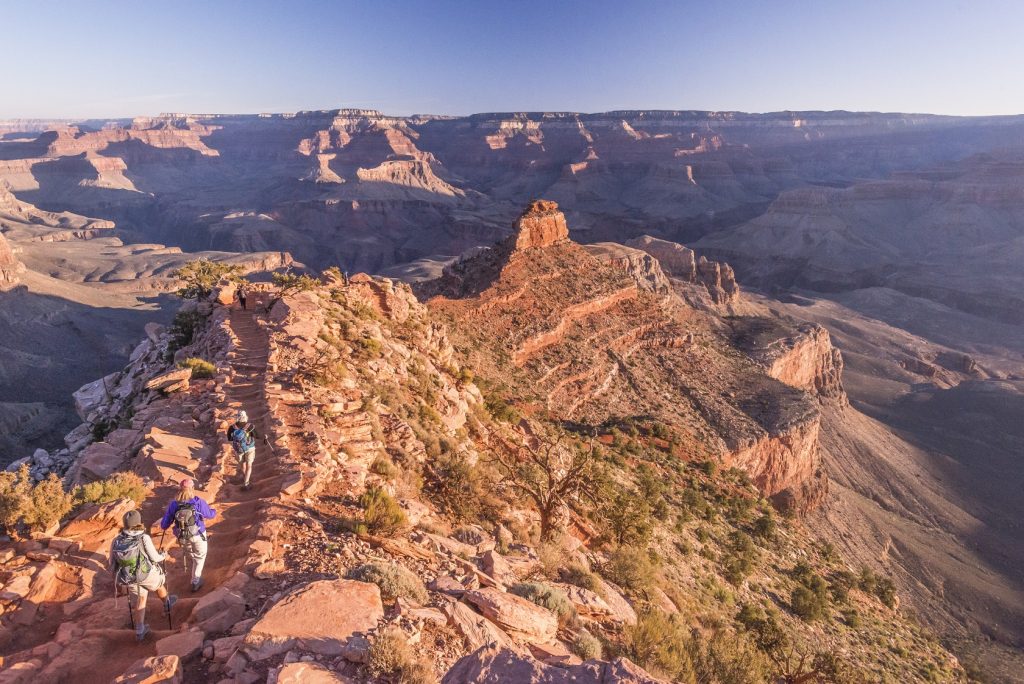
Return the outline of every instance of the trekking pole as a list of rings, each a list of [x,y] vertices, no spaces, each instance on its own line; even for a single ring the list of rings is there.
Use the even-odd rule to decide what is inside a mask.
[[[134,620],[134,614],[132,606],[132,598],[130,593],[127,598],[127,605],[129,610],[129,614],[130,622],[132,629],[135,630],[136,628]]]
[[[276,458],[277,456],[276,451],[270,442],[268,436],[264,434],[264,441],[266,445],[269,449],[273,457]]]
[[[160,545],[159,550],[162,551],[164,550],[164,543],[167,529],[165,527],[162,531],[160,539]]]

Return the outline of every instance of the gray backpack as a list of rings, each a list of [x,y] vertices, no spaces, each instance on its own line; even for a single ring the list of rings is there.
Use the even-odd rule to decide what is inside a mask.
[[[152,567],[151,563],[143,548],[143,535],[130,535],[123,532],[115,538],[112,547],[112,552],[115,568],[115,582],[120,585],[132,585],[137,584],[148,575]]]

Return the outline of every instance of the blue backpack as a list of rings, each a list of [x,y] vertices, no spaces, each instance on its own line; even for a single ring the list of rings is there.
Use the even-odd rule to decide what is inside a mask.
[[[231,430],[231,440],[237,454],[243,454],[255,448],[255,440],[250,430],[236,427]]]

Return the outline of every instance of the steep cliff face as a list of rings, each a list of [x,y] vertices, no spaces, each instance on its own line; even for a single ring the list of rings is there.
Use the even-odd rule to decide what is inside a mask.
[[[789,385],[806,391],[824,400],[833,400],[842,406],[848,402],[842,382],[843,361],[841,352],[832,345],[829,333],[823,326],[809,323],[800,323],[767,316],[748,316],[729,319],[734,344],[766,369],[769,375]]]
[[[660,293],[667,293],[671,286],[670,281],[663,271],[659,261],[650,254],[642,250],[615,243],[596,243],[583,246],[589,253],[602,261],[627,272],[634,280],[639,288]]]
[[[430,309],[449,320],[458,345],[469,350],[471,364],[490,376],[499,377],[529,403],[560,418],[600,428],[628,416],[651,416],[679,432],[681,458],[714,460],[743,469],[767,496],[784,495],[784,504],[805,511],[820,502],[824,486],[818,450],[818,409],[806,394],[771,377],[761,367],[736,354],[729,340],[716,331],[722,326],[716,313],[689,306],[671,290],[646,287],[646,274],[622,267],[640,250],[581,247],[567,239],[564,220],[554,203],[543,203],[541,213],[529,209],[506,242],[447,267],[439,280],[415,285],[418,293],[429,298]],[[646,273],[662,272],[649,262]]]
[[[733,270],[728,264],[710,261],[704,256],[697,258],[695,252],[679,244],[645,235],[625,242],[629,246],[644,251],[656,259],[670,276],[683,282],[703,286],[714,305],[726,310],[739,302],[740,292]]]
[[[24,271],[24,267],[16,258],[8,241],[7,241],[0,232],[0,291],[11,289],[18,284],[20,274]]]

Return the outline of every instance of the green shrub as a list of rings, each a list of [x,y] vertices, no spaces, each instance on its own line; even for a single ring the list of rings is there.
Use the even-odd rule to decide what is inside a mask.
[[[371,359],[377,358],[382,355],[383,345],[379,340],[369,337],[362,337],[357,340],[356,343],[365,356]]]
[[[893,581],[886,577],[878,579],[877,585],[875,589],[875,594],[883,604],[890,608],[895,608],[897,603],[897,594],[895,585]]]
[[[216,368],[212,363],[203,359],[195,357],[191,357],[186,359],[177,365],[181,368],[190,368],[192,371],[192,378],[197,379],[212,378],[215,374]]]
[[[393,480],[399,472],[394,463],[387,457],[383,455],[378,455],[370,466],[370,471],[387,480]]]
[[[137,474],[130,472],[119,472],[103,480],[86,484],[78,488],[74,494],[76,502],[81,504],[90,503],[105,503],[124,498],[130,499],[138,505],[145,497],[148,491],[142,480]]]
[[[581,629],[575,636],[572,641],[570,647],[572,652],[584,661],[594,659],[600,659],[602,656],[602,646],[600,640],[598,639],[585,629]]]
[[[649,555],[645,550],[635,547],[623,546],[617,548],[611,553],[608,561],[604,567],[604,572],[612,581],[626,589],[635,592],[641,592],[653,586],[656,578],[656,568]]]
[[[172,356],[176,351],[185,347],[192,343],[196,333],[205,320],[204,316],[195,311],[179,311],[175,316],[169,329],[168,356]]]
[[[812,586],[800,585],[793,589],[791,596],[791,609],[794,614],[807,622],[822,619],[828,614],[829,603],[824,581],[816,583]]]
[[[623,634],[623,653],[636,663],[657,676],[663,676],[679,682],[695,682],[695,674],[690,651],[690,638],[687,630],[680,620],[671,617],[660,611],[649,611],[640,615],[636,624],[625,627]]]
[[[408,643],[403,633],[398,628],[391,628],[377,635],[370,646],[368,667],[371,675],[376,678],[389,677],[389,681],[399,684],[432,684],[438,680],[430,662],[424,657],[416,655]]]
[[[697,682],[715,682],[719,684],[758,684],[771,681],[771,664],[766,656],[744,635],[721,631],[717,631],[707,638],[693,637],[689,650],[691,659]]]
[[[563,582],[589,590],[601,596],[605,593],[604,586],[596,574],[579,562],[571,562],[567,566],[560,569],[559,576]]]
[[[383,601],[391,602],[398,598],[405,598],[420,604],[424,604],[429,600],[429,596],[423,583],[416,574],[401,565],[376,562],[370,562],[350,570],[346,577],[350,579],[376,584],[380,589]]]
[[[756,538],[768,541],[774,539],[777,531],[777,524],[775,518],[770,512],[766,512],[754,521],[752,532]]]
[[[172,277],[182,281],[182,285],[175,293],[180,297],[186,299],[204,299],[210,295],[217,283],[224,279],[235,281],[241,281],[241,266],[218,262],[214,262],[207,259],[198,259],[187,263],[172,273]]]
[[[611,505],[606,508],[605,516],[608,528],[608,536],[619,545],[643,545],[650,539],[654,526],[653,513],[649,498],[627,490],[621,490],[616,495]]]
[[[533,582],[524,582],[513,585],[507,590],[511,593],[522,597],[536,604],[549,610],[557,616],[562,623],[575,616],[575,609],[565,593],[560,589],[539,583]]]
[[[369,533],[387,536],[392,536],[398,533],[407,523],[406,516],[394,498],[383,489],[378,487],[369,487],[359,500],[360,505],[363,509],[363,521]]]
[[[45,530],[65,517],[75,507],[72,495],[65,491],[61,481],[53,472],[45,479],[37,483],[33,482],[27,464],[23,464],[16,473],[0,472],[0,525],[10,533],[16,532],[19,525],[24,525],[33,531]]]

